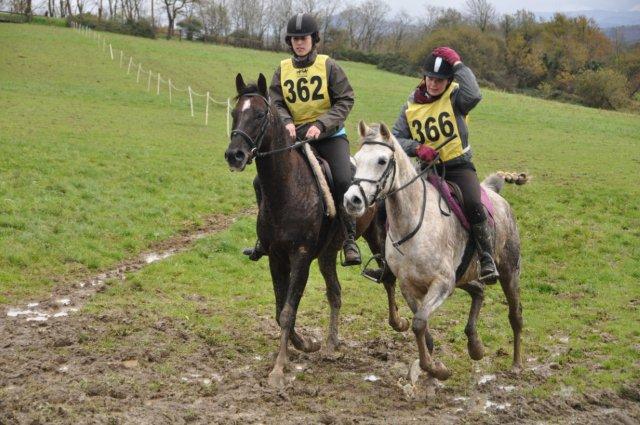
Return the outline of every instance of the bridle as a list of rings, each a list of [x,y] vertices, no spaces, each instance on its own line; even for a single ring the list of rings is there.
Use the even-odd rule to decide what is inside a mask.
[[[395,179],[396,173],[395,147],[386,143],[370,140],[364,140],[361,145],[381,145],[391,150],[393,154],[385,169],[381,175],[377,180],[362,178],[355,178],[352,183],[357,186],[364,201],[365,205],[365,209],[369,208],[371,204],[372,204],[379,200],[384,200],[388,195],[378,198],[378,196],[386,185],[389,178],[391,176],[390,184],[392,185]],[[365,182],[374,184],[376,188],[370,203],[360,183]]]
[[[270,103],[266,97],[257,93],[249,93],[241,96],[238,100],[243,97],[257,97],[263,100],[267,107],[266,112],[259,125],[259,131],[255,140],[244,131],[237,129],[232,130],[230,134],[230,139],[237,135],[241,136],[242,140],[248,145],[250,149],[249,158],[246,163],[250,164],[253,159],[258,156],[262,156],[259,151],[265,136],[268,123],[271,116]]]
[[[382,190],[387,184],[387,181],[391,175],[390,185],[393,185],[396,174],[395,147],[386,143],[370,140],[364,140],[361,145],[381,145],[390,149],[394,154],[381,175],[377,180],[360,178],[354,179],[353,184],[357,185],[365,204],[365,208],[369,207],[371,203],[380,202],[407,187],[417,179],[421,180],[423,188],[423,196],[420,216],[416,227],[410,232],[398,241],[393,241],[389,233],[386,234],[392,242],[392,244],[398,251],[401,255],[405,255],[398,247],[412,238],[421,228],[426,208],[427,193],[425,180],[420,177],[435,165],[435,160],[427,167],[406,183],[399,187],[379,197]],[[376,189],[370,204],[361,185],[362,182],[375,183]]]

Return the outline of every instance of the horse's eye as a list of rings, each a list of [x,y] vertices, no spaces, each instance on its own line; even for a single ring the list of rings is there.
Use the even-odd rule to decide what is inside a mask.
[[[380,157],[378,160],[378,164],[381,165],[385,165],[387,162],[386,158]]]
[[[256,118],[259,119],[259,120],[264,118],[265,114],[264,112],[260,111],[259,110],[256,114]]]

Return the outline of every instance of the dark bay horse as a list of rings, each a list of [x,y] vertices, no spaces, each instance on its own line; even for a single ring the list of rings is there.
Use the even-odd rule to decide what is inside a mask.
[[[256,85],[246,85],[240,73],[236,78],[237,102],[232,112],[233,129],[225,158],[232,171],[241,171],[255,158],[262,194],[257,222],[258,237],[268,256],[276,304],[276,319],[281,329],[280,346],[274,367],[269,375],[270,386],[284,387],[284,369],[288,360],[288,340],[292,342],[296,349],[306,352],[313,352],[321,349],[318,342],[299,333],[295,328],[297,310],[307,282],[311,262],[317,257],[320,270],[326,284],[326,295],[330,305],[330,322],[325,351],[330,354],[338,345],[338,321],[341,304],[341,289],[336,270],[337,253],[341,249],[344,236],[339,220],[326,218],[322,198],[311,169],[299,149],[291,148],[294,142],[285,130],[274,106],[269,102],[266,78],[261,73]],[[374,209],[370,209],[358,222],[358,231],[365,237],[373,253],[382,253],[385,236],[383,221]],[[399,317],[395,300],[395,276],[387,270],[382,280],[387,292],[389,307],[389,322],[394,329],[401,331],[408,329],[408,320]]]

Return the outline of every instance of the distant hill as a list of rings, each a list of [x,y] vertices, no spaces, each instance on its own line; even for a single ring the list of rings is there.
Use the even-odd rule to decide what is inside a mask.
[[[619,39],[625,44],[632,44],[640,42],[640,25],[634,25],[630,26],[626,26],[611,28],[604,29],[603,31],[609,38],[614,39]]]
[[[562,14],[570,17],[585,16],[594,20],[600,28],[604,29],[625,26],[633,26],[640,25],[640,11],[616,11],[594,10],[585,10],[581,11],[562,12]],[[555,12],[536,12],[537,16],[546,20],[553,18]]]

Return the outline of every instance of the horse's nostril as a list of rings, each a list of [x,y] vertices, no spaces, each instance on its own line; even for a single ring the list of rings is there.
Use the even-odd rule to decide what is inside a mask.
[[[234,157],[237,161],[241,161],[245,158],[245,154],[241,151],[239,150],[235,152]]]
[[[352,198],[352,203],[355,205],[359,205],[363,202],[362,201],[359,196],[354,195]]]

